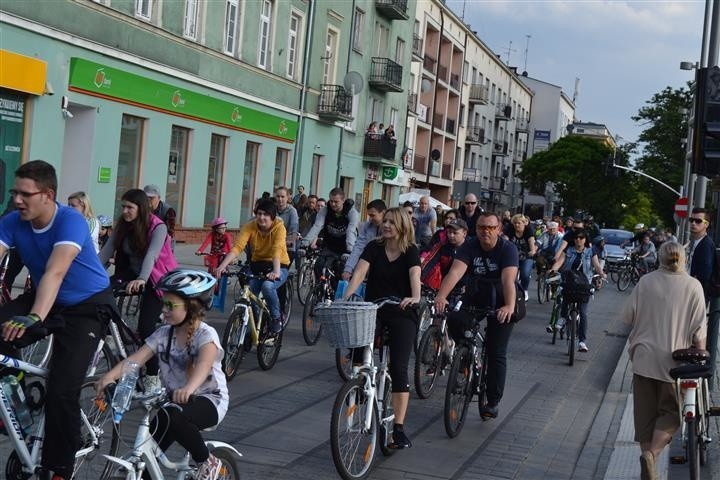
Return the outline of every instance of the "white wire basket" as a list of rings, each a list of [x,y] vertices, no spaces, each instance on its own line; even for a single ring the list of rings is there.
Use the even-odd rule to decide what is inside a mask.
[[[314,315],[321,322],[323,331],[331,348],[352,348],[361,347],[372,344],[374,340],[376,320],[378,305],[371,302],[353,302],[338,301],[328,304],[321,304],[315,307]]]

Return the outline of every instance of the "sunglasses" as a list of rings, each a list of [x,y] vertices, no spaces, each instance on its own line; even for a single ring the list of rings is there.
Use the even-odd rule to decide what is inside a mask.
[[[186,305],[183,303],[175,303],[168,301],[163,301],[162,304],[162,309],[168,311],[172,311],[176,308],[183,307]]]
[[[498,226],[499,225],[486,226],[488,225],[477,225],[476,228],[477,230],[485,232],[495,230]]]
[[[477,204],[477,202],[465,202],[465,205],[473,205]]]
[[[699,224],[706,223],[707,221],[706,219],[702,219],[692,217],[687,220],[691,223],[694,223]]]

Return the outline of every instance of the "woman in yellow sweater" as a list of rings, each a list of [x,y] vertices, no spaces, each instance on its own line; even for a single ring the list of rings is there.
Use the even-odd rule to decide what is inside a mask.
[[[287,280],[290,261],[286,245],[286,230],[282,220],[277,217],[277,211],[274,201],[270,199],[264,199],[257,203],[255,211],[255,218],[243,226],[230,252],[216,270],[216,275],[220,276],[227,266],[237,258],[247,245],[251,245],[252,251],[250,265],[254,275],[264,275],[266,279],[253,279],[250,283],[250,289],[256,294],[261,291],[268,305],[273,321],[271,327],[272,333],[279,333],[282,329],[283,322],[277,290]]]

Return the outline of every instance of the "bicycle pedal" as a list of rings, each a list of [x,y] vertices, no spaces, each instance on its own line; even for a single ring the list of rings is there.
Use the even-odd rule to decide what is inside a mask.
[[[685,456],[674,456],[670,458],[670,463],[676,465],[678,465],[685,464],[687,461]]]
[[[714,406],[712,407],[710,407],[707,413],[710,416],[720,416],[720,407]]]

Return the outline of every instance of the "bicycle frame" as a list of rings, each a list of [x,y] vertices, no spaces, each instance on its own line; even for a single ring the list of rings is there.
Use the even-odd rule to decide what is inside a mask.
[[[386,401],[384,394],[385,381],[389,375],[387,368],[387,357],[389,353],[389,347],[383,343],[380,353],[380,363],[376,367],[374,360],[373,345],[364,346],[363,357],[363,362],[361,366],[354,366],[351,378],[354,378],[362,374],[365,380],[364,388],[364,392],[373,408],[367,409],[364,420],[363,426],[366,431],[371,429],[372,421],[372,416],[376,409],[378,412],[379,422],[388,424],[394,420],[394,412],[388,418],[380,418],[380,403]],[[386,428],[386,435],[390,431]]]
[[[706,379],[702,377],[696,378],[680,378],[676,379],[676,389],[678,397],[679,410],[679,414],[682,420],[693,420],[699,422],[699,426],[698,431],[703,432],[704,437],[708,429],[707,421],[709,393],[708,383]],[[686,424],[685,421],[681,421],[681,437],[683,446],[687,440]]]

